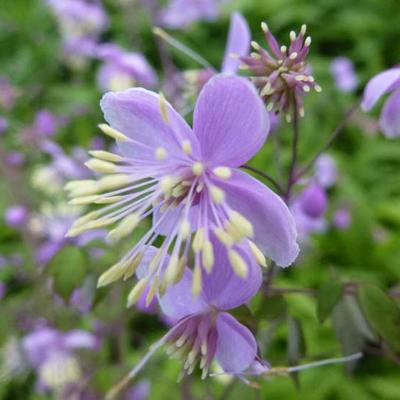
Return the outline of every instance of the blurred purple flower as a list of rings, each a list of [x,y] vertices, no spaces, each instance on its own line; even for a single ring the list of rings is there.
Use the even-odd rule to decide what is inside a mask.
[[[358,79],[356,75],[354,70],[354,66],[352,62],[349,58],[343,57],[337,57],[332,61],[331,66],[331,72],[335,80],[336,85],[338,89],[344,92],[350,92],[357,88],[358,83]]]
[[[195,107],[193,131],[185,121],[165,100],[154,93],[141,89],[131,89],[126,91],[106,94],[100,103],[109,125],[101,127],[118,140],[118,154],[92,152],[94,158],[87,163],[94,171],[119,173],[118,180],[113,180],[113,192],[99,195],[99,184],[75,183],[68,188],[78,194],[71,204],[87,204],[93,201],[112,205],[83,217],[75,223],[69,234],[74,236],[93,228],[120,222],[108,235],[111,240],[117,241],[126,236],[147,216],[153,213],[153,226],[112,270],[121,277],[136,267],[149,247],[160,234],[166,237],[150,270],[158,274],[169,247],[173,243],[171,260],[166,270],[166,283],[172,283],[179,277],[192,243],[195,256],[195,270],[210,272],[214,265],[213,248],[210,238],[216,235],[225,245],[233,270],[245,279],[247,272],[246,263],[239,253],[250,248],[255,259],[261,264],[265,263],[263,253],[283,267],[290,265],[298,255],[295,225],[290,212],[281,198],[254,178],[239,170],[262,146],[268,134],[269,126],[268,115],[253,86],[245,79],[232,75],[221,74],[214,77],[203,88]],[[83,196],[81,190],[94,190],[95,195]],[[104,161],[104,157],[109,160],[117,160],[120,164]],[[135,188],[134,195],[129,193]]]
[[[0,76],[0,108],[2,108],[6,110],[6,111],[10,111],[14,106],[17,98],[17,93],[16,89],[12,86],[10,82],[6,77],[2,76]]]
[[[184,28],[199,20],[207,20],[209,21],[214,20],[218,17],[219,9],[219,0],[170,0],[168,5],[161,13],[161,22],[163,26],[170,28]]]
[[[392,93],[386,101],[381,112],[379,123],[383,134],[388,138],[395,138],[400,136],[400,67],[396,66],[378,74],[369,81],[364,91],[363,98],[362,107],[365,112],[371,110],[380,98],[387,93]]]
[[[6,118],[0,117],[0,135],[4,133],[5,133],[8,128],[8,120]]]
[[[352,221],[352,217],[350,212],[348,208],[343,207],[335,211],[333,218],[333,222],[334,226],[340,230],[346,230],[350,225]]]
[[[143,54],[132,52],[127,52],[118,46],[110,43],[99,46],[97,50],[97,56],[104,61],[97,74],[97,81],[99,88],[103,91],[127,89],[137,85],[151,88],[155,86],[157,79],[155,72],[146,59]]]
[[[323,188],[317,184],[310,184],[296,197],[291,206],[291,209],[297,225],[297,229],[301,240],[305,241],[310,234],[324,231],[326,227],[326,222],[324,217],[327,207],[327,197]]]
[[[78,349],[85,349],[96,350],[99,345],[99,341],[90,333],[86,331],[77,329],[64,333],[49,327],[41,327],[24,337],[22,341],[22,347],[32,368],[34,368],[39,376],[40,385],[45,388],[58,388],[77,381],[81,378],[81,372],[78,360],[73,352]]]
[[[49,137],[54,135],[59,123],[59,119],[53,114],[49,110],[43,109],[36,113],[35,118],[33,125],[33,129],[40,135],[45,137]]]
[[[215,359],[226,373],[240,375],[254,364],[257,360],[257,346],[255,338],[248,328],[243,325],[227,312],[246,303],[256,294],[262,283],[262,274],[259,267],[248,254],[243,256],[248,257],[248,275],[246,279],[238,277],[232,270],[223,245],[216,241],[213,244],[215,251],[215,261],[218,266],[209,273],[204,275],[204,285],[198,296],[193,296],[192,289],[192,281],[196,280],[192,275],[192,271],[186,268],[180,282],[168,288],[164,295],[160,296],[159,300],[162,310],[167,316],[178,320],[165,336],[153,346],[151,352],[164,345],[168,345],[168,354],[174,354],[183,360],[184,364],[181,376],[191,373],[199,362],[203,379],[208,375],[211,362]],[[144,361],[136,366],[136,374],[144,364]],[[149,355],[143,359],[147,360]]]
[[[141,380],[133,386],[127,390],[126,394],[124,395],[123,400],[147,400],[149,397],[151,388],[151,384],[149,380]]]
[[[4,282],[0,282],[0,300],[1,300],[6,296],[7,290],[6,284]]]
[[[321,154],[316,161],[314,167],[314,180],[320,185],[324,188],[329,188],[335,184],[338,178],[338,172],[336,163],[335,159],[331,156],[327,154]]]
[[[7,153],[6,163],[11,167],[21,167],[25,162],[25,156],[22,152],[16,151],[11,151]]]
[[[74,290],[72,293],[69,301],[70,305],[82,314],[86,314],[91,310],[93,303],[93,293],[90,293],[88,289],[86,287],[82,287]]]
[[[28,212],[25,206],[18,204],[16,204],[6,209],[4,217],[5,221],[8,226],[16,228],[20,227],[26,223],[28,219]]]
[[[252,42],[252,46],[256,52],[241,58],[247,69],[253,74],[252,79],[267,105],[268,111],[276,110],[284,113],[288,123],[291,119],[291,115],[290,110],[294,107],[300,116],[304,116],[303,99],[304,94],[310,92],[311,88],[320,93],[321,88],[315,81],[311,73],[310,67],[306,62],[311,42],[311,37],[305,38],[306,29],[306,25],[302,26],[298,35],[293,31],[290,32],[290,43],[289,47],[280,45],[270,31],[266,23],[262,22],[261,26],[270,50],[263,49],[257,42]]]

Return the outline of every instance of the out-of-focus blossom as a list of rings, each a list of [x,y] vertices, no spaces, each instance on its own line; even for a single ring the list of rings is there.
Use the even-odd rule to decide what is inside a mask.
[[[147,400],[149,397],[151,388],[151,384],[149,380],[142,380],[127,390],[125,396],[124,394],[123,400]]]
[[[92,293],[85,287],[81,287],[76,289],[72,292],[72,293],[69,301],[71,306],[75,308],[77,310],[82,314],[87,314],[91,309],[93,304],[94,298],[93,293]]]
[[[284,113],[287,120],[291,120],[291,111],[294,107],[300,116],[304,116],[303,99],[304,94],[310,92],[311,88],[320,93],[321,88],[315,81],[311,74],[311,70],[306,61],[311,42],[311,37],[305,38],[306,26],[303,25],[298,35],[293,31],[290,32],[290,46],[280,46],[275,38],[270,31],[266,23],[263,22],[261,26],[270,49],[269,51],[263,48],[256,42],[252,42],[252,46],[256,52],[248,56],[240,58],[245,63],[244,67],[250,71],[253,81],[267,105],[268,112],[274,109]]]
[[[192,271],[186,268],[180,282],[168,288],[165,294],[159,298],[161,308],[166,315],[178,320],[170,330],[153,348],[168,345],[168,353],[177,355],[183,362],[182,376],[192,373],[198,363],[202,371],[202,379],[208,375],[210,366],[213,360],[217,361],[226,373],[240,375],[251,367],[258,360],[256,340],[250,330],[230,315],[228,311],[246,303],[256,294],[262,282],[262,275],[259,266],[254,262],[250,261],[248,267],[248,275],[246,279],[239,278],[232,270],[223,245],[218,242],[214,242],[216,267],[209,274],[205,274],[203,287],[198,296],[193,296],[192,289],[192,282],[197,280],[196,270],[192,278]]]
[[[102,91],[117,90],[123,90],[137,85],[152,88],[156,84],[157,78],[155,72],[146,59],[141,53],[131,52],[127,52],[115,44],[106,44],[99,46],[97,52],[97,56],[104,61],[97,74],[97,82],[99,87]]]
[[[28,219],[28,212],[25,206],[18,204],[16,204],[6,209],[4,217],[6,224],[12,227],[16,228],[20,227],[26,223]]]
[[[161,12],[161,21],[163,26],[171,28],[183,28],[199,20],[214,20],[218,17],[220,0],[170,0],[169,5]]]
[[[379,123],[381,129],[384,135],[388,138],[395,138],[400,136],[400,67],[396,66],[378,74],[369,81],[364,91],[362,105],[363,111],[368,111],[372,109],[379,99],[387,93],[392,93],[386,101],[381,111]]]
[[[251,36],[247,22],[239,12],[236,12],[231,15],[229,31],[223,60],[221,67],[221,72],[235,74],[239,67],[240,61],[239,57],[247,56],[249,52]],[[218,71],[211,66],[201,70],[191,70],[184,73],[188,85],[188,89],[187,87],[189,97],[197,98],[197,96],[203,87]]]
[[[129,235],[144,218],[153,213],[153,225],[112,270],[119,279],[125,275],[131,276],[146,252],[160,234],[166,237],[149,268],[149,273],[161,276],[161,266],[171,245],[171,257],[163,281],[166,286],[178,280],[192,245],[196,275],[220,268],[215,263],[211,238],[215,236],[224,244],[233,269],[242,279],[248,275],[244,254],[251,250],[249,258],[256,259],[261,265],[265,264],[264,253],[282,267],[290,265],[298,255],[295,224],[287,207],[279,196],[252,177],[238,169],[263,146],[269,130],[269,120],[265,108],[253,87],[246,79],[231,75],[220,74],[211,79],[203,88],[195,107],[193,130],[164,98],[143,89],[131,89],[126,91],[106,94],[100,103],[109,125],[102,125],[103,131],[117,139],[119,153],[91,152],[94,158],[85,164],[95,171],[110,175],[91,182],[73,182],[68,188],[74,198],[71,204],[112,204],[80,218],[69,232],[69,236],[76,236],[89,230],[118,223],[108,236],[114,242]],[[132,291],[136,293],[147,285],[141,279]],[[99,194],[108,189],[112,192]]]
[[[76,349],[86,349],[95,350],[99,345],[98,339],[89,332],[81,330],[74,330],[64,333],[49,327],[41,327],[24,337],[22,343],[22,347],[31,366],[38,374],[39,385],[45,389],[61,389],[67,385],[78,381],[82,377],[82,373],[79,361],[75,354]]]
[[[5,283],[4,282],[0,282],[0,300],[2,300],[5,296],[7,292],[7,287]]]
[[[357,88],[358,83],[358,79],[356,75],[354,70],[354,66],[351,60],[345,57],[337,57],[332,61],[331,66],[331,72],[335,80],[335,83],[338,89],[344,92],[350,92]]]
[[[329,188],[335,184],[338,178],[338,172],[336,162],[333,157],[327,154],[321,154],[316,161],[314,167],[314,180],[320,185],[325,188]]]
[[[348,208],[343,207],[335,211],[333,218],[333,222],[334,226],[340,230],[346,230],[350,225],[352,221],[352,217],[350,212]]]
[[[25,156],[22,152],[18,151],[11,151],[7,153],[6,159],[6,163],[11,167],[21,167],[25,162]]]
[[[8,128],[8,120],[6,118],[2,117],[0,117],[0,135],[6,132]]]
[[[6,111],[10,111],[14,106],[18,96],[17,91],[11,84],[9,80],[5,77],[4,76],[0,76],[0,108],[2,108],[6,110]]]
[[[326,228],[326,221],[324,217],[327,207],[327,197],[324,189],[319,185],[314,183],[306,187],[294,200],[291,206],[291,210],[297,225],[297,230],[302,241],[306,241],[310,234],[324,231]]]

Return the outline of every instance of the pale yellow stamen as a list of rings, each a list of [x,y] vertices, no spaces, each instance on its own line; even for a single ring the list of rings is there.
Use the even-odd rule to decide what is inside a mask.
[[[203,173],[204,169],[204,167],[202,163],[200,162],[194,162],[192,166],[192,171],[195,176],[199,176]]]
[[[95,172],[102,173],[115,173],[116,171],[116,165],[108,161],[105,161],[97,159],[91,159],[85,163],[87,167]]]
[[[150,274],[154,273],[156,270],[159,264],[161,257],[163,253],[163,249],[161,248],[158,250],[157,250],[155,254],[151,260],[148,267],[149,271]]]
[[[148,307],[154,298],[155,295],[157,291],[159,285],[157,276],[155,276],[152,284],[151,285],[149,292],[147,294],[145,302],[146,307]]]
[[[93,203],[97,200],[98,200],[99,196],[97,195],[93,195],[89,196],[84,196],[75,198],[69,201],[69,204],[72,205],[85,205]]]
[[[141,221],[140,215],[138,213],[134,213],[130,215],[129,215],[122,220],[116,228],[109,232],[108,236],[107,236],[111,241],[115,242],[125,237],[131,233]]]
[[[116,140],[123,141],[128,141],[129,139],[127,136],[115,129],[106,124],[100,124],[99,127],[102,131],[102,132]]]
[[[128,296],[127,303],[127,307],[129,307],[135,304],[139,299],[145,289],[148,282],[148,278],[144,278],[140,280],[137,283],[130,292]]]
[[[251,44],[251,45],[255,50],[259,50],[261,47],[256,41],[252,41]]]
[[[280,49],[281,53],[285,54],[287,51],[287,47],[283,45]]]
[[[232,247],[235,242],[235,240],[225,231],[221,228],[216,228],[214,231],[215,234],[219,241],[227,247]]]
[[[209,185],[209,189],[212,200],[216,203],[219,204],[223,202],[225,198],[225,194],[223,190],[218,187],[214,185]]]
[[[237,251],[233,250],[229,250],[228,253],[228,257],[234,271],[238,276],[244,279],[247,278],[248,274],[248,269],[246,264],[244,260],[240,254]]]
[[[199,265],[196,265],[193,272],[192,283],[192,291],[194,296],[198,296],[200,294],[202,286],[202,274],[201,269]]]
[[[99,159],[112,162],[119,162],[123,161],[123,157],[122,157],[118,155],[107,151],[99,150],[92,150],[88,153],[92,156]]]
[[[138,267],[142,261],[144,256],[144,252],[139,252],[133,259],[131,258],[127,260],[124,264],[125,265],[125,269],[124,276],[123,275],[124,280],[129,279],[136,271]]]
[[[290,35],[290,39],[293,43],[296,39],[296,33],[293,31],[291,31],[289,37]]]
[[[214,251],[213,246],[210,240],[205,240],[203,247],[202,256],[202,262],[204,267],[208,273],[210,273],[214,264]]]
[[[168,154],[165,148],[161,147],[157,147],[155,152],[155,156],[157,160],[161,161],[166,159],[168,155]]]
[[[169,193],[176,183],[176,181],[173,177],[169,176],[166,176],[161,179],[160,184],[161,189],[165,194]]]
[[[188,155],[192,153],[192,146],[190,141],[188,140],[184,140],[182,143],[182,149],[184,153]]]
[[[67,232],[66,237],[72,237],[77,236],[86,231],[89,230],[100,228],[114,223],[116,219],[112,218],[108,218],[110,219],[106,219],[97,221],[90,221],[84,224],[82,223],[78,226],[73,225],[71,229]]]
[[[166,269],[165,276],[166,281],[170,283],[174,281],[175,280],[178,273],[179,259],[177,255],[171,255],[171,256]]]
[[[191,232],[191,229],[190,222],[186,219],[181,222],[180,230],[180,234],[183,240],[186,240],[189,236]]]
[[[261,24],[261,28],[266,34],[269,30],[268,25],[264,22],[262,22]]]
[[[254,236],[254,232],[253,227],[250,221],[245,217],[243,215],[236,211],[232,211],[230,214],[230,220],[233,225],[243,236],[252,237]]]
[[[125,265],[122,263],[117,263],[111,267],[100,276],[98,280],[97,285],[98,288],[106,286],[120,279],[121,279],[125,272]]]
[[[232,172],[230,168],[228,167],[221,166],[213,169],[213,173],[219,178],[224,179],[228,179],[232,176]]]
[[[297,58],[298,54],[297,52],[292,52],[294,53],[291,53],[289,57],[291,60],[295,60]]]
[[[307,25],[305,24],[304,23],[301,27],[301,31],[300,29],[301,35],[302,35],[304,36],[306,32],[307,28]]]
[[[98,182],[99,185],[102,190],[107,190],[116,189],[129,184],[131,180],[130,176],[125,174],[114,174],[114,175],[102,177]]]
[[[312,41],[311,37],[307,37],[304,43],[305,48],[306,47],[309,47],[310,46]]]
[[[159,95],[160,102],[159,103],[160,109],[160,113],[164,123],[168,125],[170,122],[168,112],[168,105],[163,93],[160,92]]]
[[[193,251],[196,253],[200,252],[203,248],[204,242],[204,228],[199,228],[195,234],[194,237],[192,245]]]
[[[249,242],[250,248],[258,264],[264,267],[268,267],[267,266],[266,260],[264,255],[257,245],[254,242],[250,241]]]
[[[108,197],[99,198],[93,202],[96,204],[113,204],[117,202],[123,198],[123,196],[112,196]]]

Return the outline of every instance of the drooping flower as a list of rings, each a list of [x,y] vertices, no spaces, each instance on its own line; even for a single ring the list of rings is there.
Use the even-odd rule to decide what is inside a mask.
[[[363,110],[367,111],[371,110],[381,97],[390,92],[391,94],[384,105],[380,115],[379,125],[384,135],[388,138],[395,138],[400,136],[400,67],[396,66],[378,74],[369,81],[364,91],[362,105]]]
[[[127,390],[126,394],[124,395],[123,400],[146,400],[149,398],[151,389],[151,384],[149,380],[142,379],[144,380],[141,380],[136,384]]]
[[[20,227],[26,223],[28,219],[28,211],[25,206],[18,204],[16,204],[6,209],[4,217],[5,221],[8,226],[16,228]]]
[[[162,11],[161,16],[162,25],[171,28],[183,28],[199,20],[214,20],[218,17],[219,5],[219,0],[171,0],[166,8]]]
[[[78,381],[82,377],[82,373],[78,357],[73,353],[78,349],[87,349],[94,350],[98,347],[99,343],[95,336],[86,331],[80,330],[74,330],[64,333],[49,327],[41,327],[24,337],[22,343],[22,347],[27,358],[32,368],[35,369],[38,375],[39,385],[46,389],[61,389],[67,385]]]
[[[303,25],[298,35],[293,31],[290,32],[290,44],[288,47],[284,45],[280,46],[264,21],[261,26],[270,50],[266,50],[256,42],[252,41],[252,47],[256,51],[249,56],[240,57],[244,64],[243,68],[249,70],[255,85],[260,90],[260,94],[266,103],[269,111],[276,110],[284,113],[288,121],[292,120],[290,111],[294,108],[300,116],[304,116],[303,99],[304,94],[310,92],[311,88],[320,93],[321,88],[315,81],[309,66],[306,62],[311,42],[311,37],[305,38],[306,29],[306,25]]]
[[[159,302],[163,312],[169,317],[177,321],[165,336],[151,348],[149,355],[162,346],[168,346],[166,353],[183,361],[181,377],[187,374],[191,374],[197,365],[202,369],[202,379],[208,375],[211,364],[215,359],[226,373],[238,375],[249,369],[258,361],[256,340],[250,330],[235,319],[228,311],[246,303],[256,294],[262,283],[262,275],[260,269],[254,260],[248,259],[248,277],[244,280],[236,275],[232,270],[223,245],[216,241],[212,243],[215,249],[215,260],[216,266],[210,273],[205,275],[203,288],[197,297],[192,296],[192,281],[196,279],[190,269],[185,268],[182,279],[177,283],[167,289],[164,295],[159,297]],[[146,362],[142,361],[135,367],[135,371],[130,374],[131,378],[138,373]],[[149,360],[148,354],[143,360]],[[249,256],[243,252],[244,257]]]
[[[334,158],[328,154],[324,153],[318,157],[315,163],[314,168],[314,173],[313,180],[317,183],[324,188],[329,188],[333,186],[336,182],[338,178],[338,169]]]
[[[345,57],[337,57],[332,61],[331,66],[331,72],[335,80],[336,87],[340,90],[344,92],[350,92],[357,88],[358,83],[358,79],[356,73],[355,75],[354,66],[352,62],[349,58]]]
[[[77,235],[91,229],[115,225],[107,237],[116,241],[128,236],[144,218],[153,214],[153,226],[113,269],[134,271],[148,248],[161,236],[164,240],[148,268],[150,273],[161,274],[161,267],[167,253],[172,254],[163,281],[164,287],[179,280],[192,247],[194,257],[195,271],[212,271],[214,264],[214,251],[211,239],[214,235],[224,244],[232,267],[239,276],[245,278],[248,273],[246,263],[240,252],[249,248],[260,264],[265,264],[263,253],[283,267],[290,265],[298,254],[295,226],[290,212],[280,197],[253,178],[238,169],[258,151],[268,135],[269,123],[265,108],[251,84],[243,78],[221,74],[210,80],[203,89],[195,106],[193,131],[162,97],[146,90],[137,88],[105,95],[100,104],[110,125],[101,125],[103,131],[117,140],[117,154],[100,151],[90,152],[95,157],[85,164],[93,170],[108,175],[97,180],[72,181],[67,186],[73,198],[71,204],[108,204],[78,219],[68,235]]]
[[[97,74],[97,82],[99,87],[102,91],[119,90],[123,90],[138,85],[150,88],[154,87],[157,79],[155,72],[146,59],[141,53],[133,52],[127,52],[115,44],[106,44],[99,46],[97,52],[97,56],[104,61]]]

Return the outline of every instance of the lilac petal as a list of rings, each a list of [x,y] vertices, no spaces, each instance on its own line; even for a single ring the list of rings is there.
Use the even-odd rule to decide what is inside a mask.
[[[391,95],[385,103],[382,110],[379,123],[383,133],[387,138],[395,138],[400,136],[400,90],[397,90]]]
[[[238,170],[236,170],[228,181],[220,183],[220,187],[225,191],[227,202],[229,206],[243,215],[253,224],[254,232],[254,241],[266,255],[282,267],[289,266],[296,258],[299,252],[299,248],[296,239],[297,235],[294,220],[288,208],[279,196],[251,176]]]
[[[231,17],[229,32],[221,71],[227,73],[236,73],[240,63],[240,59],[237,56],[247,56],[249,51],[250,45],[251,34],[247,23],[243,16],[239,12],[235,12]],[[235,57],[232,57],[233,54]]]
[[[160,96],[150,91],[139,88],[134,88],[123,91],[115,92],[109,92],[104,95],[100,103],[102,109],[106,120],[111,126],[142,145],[140,146],[133,145],[128,142],[120,142],[120,149],[128,156],[133,157],[135,150],[140,156],[140,158],[153,160],[155,148],[164,147],[167,151],[169,155],[177,155],[182,154],[181,145],[183,140],[190,140],[194,154],[195,156],[198,149],[198,142],[192,131],[186,122],[172,107],[168,102],[166,105],[169,121],[167,125],[162,118],[160,104]]]
[[[202,313],[207,309],[207,305],[205,300],[201,294],[197,297],[192,295],[192,272],[187,268],[179,283],[169,287],[164,295],[159,297],[159,303],[163,312],[169,317],[180,319],[189,315]]]
[[[392,90],[400,84],[400,68],[393,68],[378,74],[369,81],[364,91],[363,100],[361,105],[364,111],[368,111],[372,108],[382,95]]]
[[[239,373],[247,369],[252,364],[256,357],[257,353],[257,346],[255,338],[248,328],[241,324],[233,317],[227,313],[221,313],[216,322],[218,337],[216,355],[217,360],[225,372],[234,373]]]
[[[209,80],[200,93],[194,112],[194,131],[199,140],[203,155],[203,160],[213,165],[240,166],[250,159],[262,146],[269,132],[269,118],[264,106],[255,89],[246,79],[231,75],[219,74]]]
[[[226,248],[217,241],[213,240],[214,253],[215,261],[214,266],[210,274],[203,273],[203,293],[207,303],[220,310],[228,310],[239,306],[247,302],[250,298],[256,294],[262,283],[262,274],[259,265],[254,262],[254,257],[249,257],[249,255],[241,254],[248,262],[249,273],[247,279],[240,278],[233,270],[228,260]]]
[[[90,333],[80,329],[76,329],[69,332],[64,335],[63,339],[63,343],[65,347],[72,349],[76,348],[80,348],[95,349],[98,345],[98,341],[96,337]]]

